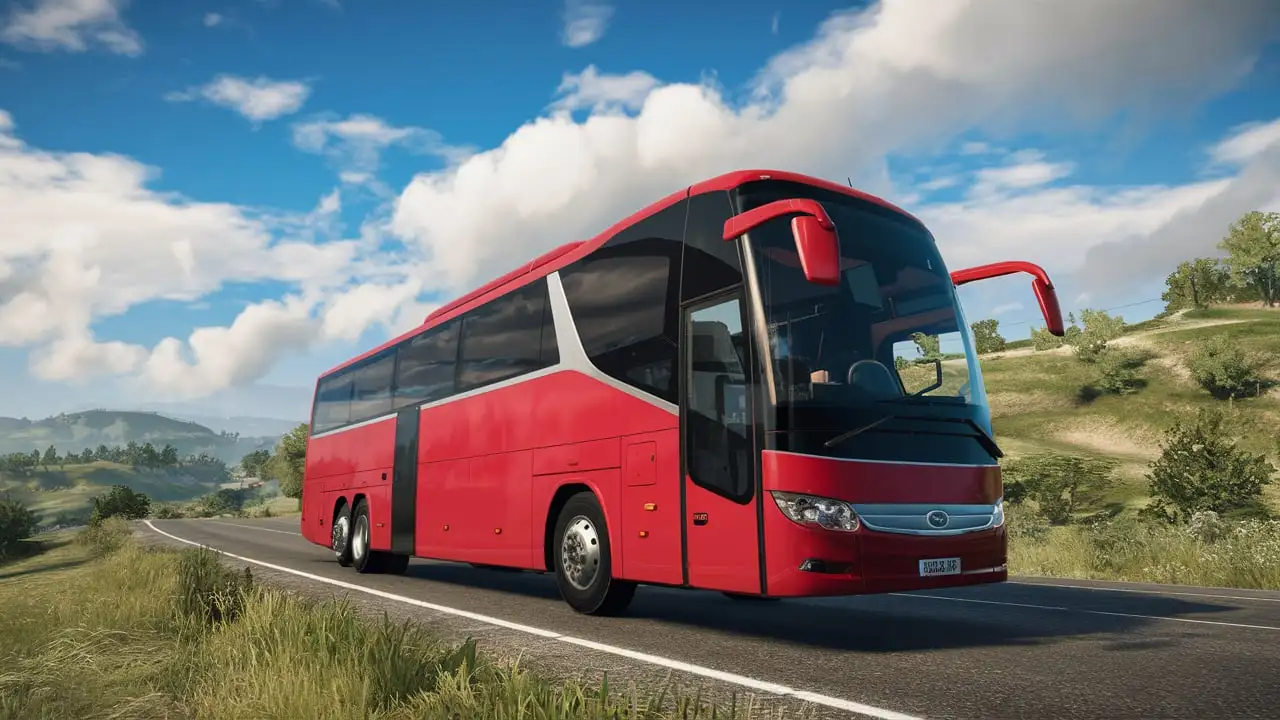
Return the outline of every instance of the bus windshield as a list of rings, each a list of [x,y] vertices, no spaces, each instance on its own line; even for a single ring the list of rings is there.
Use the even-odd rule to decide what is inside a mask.
[[[989,411],[971,334],[946,267],[929,232],[915,220],[871,202],[803,184],[762,180],[739,189],[739,213],[786,198],[811,198],[821,203],[835,224],[840,239],[842,280],[838,286],[819,285],[806,280],[788,221],[780,219],[758,227],[745,238],[756,276],[765,337],[762,349],[767,358],[773,386],[766,388],[777,414],[773,424],[777,431],[813,430],[830,436],[889,419],[906,421],[908,434],[930,433],[928,420],[949,420],[970,426],[960,434],[978,435],[990,447]],[[988,463],[997,451],[989,447],[982,459]],[[972,462],[975,454],[967,450],[959,454]],[[884,437],[861,441],[884,445]],[[885,424],[888,431],[903,422]]]

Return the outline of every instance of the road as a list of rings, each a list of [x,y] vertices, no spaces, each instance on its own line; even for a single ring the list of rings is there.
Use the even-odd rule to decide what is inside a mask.
[[[646,587],[638,592],[628,617],[594,618],[577,615],[559,599],[552,576],[483,570],[460,564],[414,560],[405,576],[364,576],[338,566],[329,552],[300,538],[295,517],[252,520],[154,520],[142,529],[158,541],[200,543],[309,583],[343,591],[356,602],[403,606],[416,617],[450,617],[513,636],[533,652],[558,642],[609,654],[629,667],[650,666],[681,670],[756,692],[777,693],[855,716],[887,718],[1274,718],[1280,716],[1280,592],[1030,579],[998,585],[935,592],[761,603],[735,601],[714,593]]]

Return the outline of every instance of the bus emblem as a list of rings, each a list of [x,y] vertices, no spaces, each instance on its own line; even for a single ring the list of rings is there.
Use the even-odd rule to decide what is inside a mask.
[[[933,510],[926,514],[926,520],[931,527],[937,529],[945,528],[949,522],[949,517],[947,513],[941,510]]]

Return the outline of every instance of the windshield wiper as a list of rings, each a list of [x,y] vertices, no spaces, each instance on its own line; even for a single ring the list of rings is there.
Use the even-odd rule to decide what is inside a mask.
[[[824,443],[824,447],[830,448],[843,442],[865,431],[873,428],[889,420],[900,417],[898,415],[890,414],[882,417],[872,422],[838,435]]]

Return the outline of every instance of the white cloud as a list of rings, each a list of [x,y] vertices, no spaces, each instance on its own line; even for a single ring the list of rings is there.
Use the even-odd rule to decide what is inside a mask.
[[[598,0],[566,0],[563,15],[564,27],[562,33],[562,43],[573,48],[583,47],[594,43],[603,37],[614,10],[612,6]]]
[[[660,83],[655,77],[640,70],[623,75],[600,74],[596,66],[590,65],[579,74],[566,73],[556,91],[560,98],[552,105],[554,109],[571,111],[585,109],[601,113],[616,112],[620,110],[637,111],[648,96]]]
[[[15,4],[0,32],[0,40],[13,45],[32,47],[43,51],[64,50],[72,52],[85,52],[91,44],[101,45],[111,52],[128,56],[137,56],[143,54],[143,43],[139,35],[125,24],[121,16],[123,10],[128,4],[128,0],[36,0],[31,4]]]
[[[307,83],[300,81],[278,81],[263,77],[250,79],[229,75],[219,75],[205,85],[166,95],[166,99],[173,102],[182,102],[200,99],[234,110],[255,123],[274,119],[297,112],[310,96],[311,90]]]
[[[436,154],[446,158],[456,159],[463,156],[464,150],[447,146],[436,131],[410,126],[394,126],[375,116],[354,113],[342,120],[335,117],[320,117],[297,123],[292,127],[293,144],[303,151],[327,155],[342,168],[341,175],[343,182],[355,184],[371,181],[379,165],[383,151],[394,146],[419,154]]]
[[[461,289],[562,242],[588,236],[653,200],[707,176],[741,167],[782,167],[842,181],[849,174],[859,183],[883,175],[886,155],[939,149],[959,134],[1068,127],[1107,120],[1120,108],[1151,111],[1205,98],[1239,81],[1280,21],[1268,0],[1250,0],[1221,8],[1193,0],[1135,0],[1128,2],[1029,3],[1019,0],[911,2],[888,0],[863,10],[836,14],[820,28],[815,39],[774,58],[756,78],[753,100],[736,106],[714,87],[679,83],[653,86],[632,118],[600,110],[579,122],[558,114],[525,123],[498,146],[442,170],[419,174],[399,197],[391,230],[419,247],[451,290]],[[936,211],[943,221],[984,229],[963,252],[977,258],[1013,250],[1020,256],[1046,252],[1070,266],[1077,264],[1088,243],[1102,240],[1101,228],[1150,230],[1183,202],[1195,202],[1207,189],[1196,187],[1164,194],[1140,190],[1110,198],[1077,189],[1006,198],[970,217],[949,206]],[[1000,223],[996,207],[1024,218],[1021,237]],[[1057,210],[1098,209],[1080,218]],[[1056,247],[1032,245],[1044,237],[1060,241]],[[1004,181],[1031,182],[1035,173],[1011,177]]]
[[[780,29],[780,18],[781,12],[775,12],[771,19],[771,34],[777,35]]]
[[[960,149],[960,154],[967,156],[987,154],[992,152],[992,148],[988,143],[979,141],[971,141],[963,143]]]
[[[994,317],[1012,312],[1018,311],[1024,309],[1024,304],[1017,302],[1010,302],[997,305],[990,311],[990,315]]]
[[[210,12],[205,15],[203,19],[203,24],[207,27],[215,27],[221,24],[224,18],[219,13]]]
[[[1231,135],[1213,147],[1210,152],[1212,159],[1219,163],[1237,165],[1244,164],[1272,148],[1280,144],[1280,118],[1267,123],[1249,123],[1235,128]]]
[[[984,168],[976,172],[976,181],[970,193],[976,196],[985,196],[1001,192],[1022,190],[1042,186],[1063,178],[1071,174],[1075,168],[1072,163],[1052,163],[1044,161],[1038,152],[1028,153],[1024,152],[1017,156],[1021,161],[1004,166]]]

